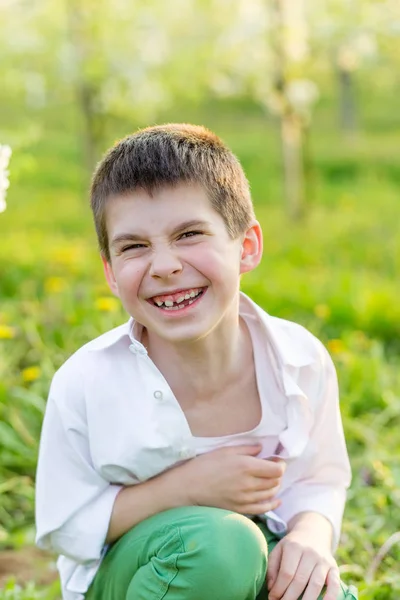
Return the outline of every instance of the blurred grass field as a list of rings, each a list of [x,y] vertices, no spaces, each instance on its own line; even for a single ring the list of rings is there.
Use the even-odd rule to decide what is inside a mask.
[[[364,600],[397,600],[400,596],[400,544],[391,544],[391,536],[400,530],[400,308],[397,275],[400,265],[399,207],[400,165],[398,157],[400,122],[398,114],[378,110],[372,101],[363,118],[363,132],[346,139],[338,130],[331,108],[321,102],[309,140],[312,162],[308,217],[296,224],[288,220],[282,200],[279,137],[276,126],[254,107],[239,103],[217,103],[190,109],[178,106],[158,121],[193,121],[214,129],[240,157],[251,184],[256,210],[264,230],[265,252],[261,267],[243,279],[243,289],[271,313],[303,324],[326,343],[337,366],[341,391],[341,407],[354,478],[348,499],[338,559],[344,579],[357,585]],[[64,360],[83,343],[127,319],[104,283],[88,203],[77,115],[67,105],[56,111],[18,117],[18,109],[11,109],[0,131],[3,141],[14,146],[7,210],[0,218],[0,548],[21,550],[33,542],[33,484],[41,423],[51,376]],[[11,581],[0,592],[0,599],[28,600],[57,598],[58,587],[22,586]],[[114,123],[107,144],[134,129],[136,124]],[[377,555],[383,544],[389,542],[387,552]]]

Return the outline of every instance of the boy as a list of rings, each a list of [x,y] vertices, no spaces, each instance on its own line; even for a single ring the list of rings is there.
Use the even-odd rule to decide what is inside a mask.
[[[239,291],[240,275],[257,267],[262,255],[262,232],[254,216],[248,183],[237,159],[218,137],[202,127],[176,124],[147,128],[118,142],[106,155],[94,173],[91,202],[107,283],[131,316],[130,321],[82,347],[57,372],[52,383],[42,432],[37,479],[37,544],[57,552],[64,600],[251,600],[258,599],[317,600],[324,588],[326,600],[356,597],[341,582],[332,552],[337,546],[350,470],[339,413],[335,370],[325,348],[301,326],[271,317]]]

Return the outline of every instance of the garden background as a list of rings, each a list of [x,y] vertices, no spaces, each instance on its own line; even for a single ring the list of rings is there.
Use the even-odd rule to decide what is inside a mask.
[[[363,600],[398,600],[400,592],[400,316],[397,276],[400,264],[399,207],[400,177],[400,2],[390,0],[173,0],[169,3],[120,0],[46,1],[0,0],[0,144],[12,147],[6,210],[0,214],[0,600],[59,599],[53,559],[33,549],[34,478],[40,429],[51,377],[60,364],[83,343],[127,319],[104,283],[88,202],[88,185],[93,164],[115,140],[141,126],[168,121],[186,121],[206,125],[220,135],[240,158],[250,181],[257,213],[264,229],[265,253],[261,267],[243,279],[243,289],[272,314],[302,323],[326,343],[337,367],[341,392],[341,407],[354,476],[348,498],[338,559],[344,579],[357,585]]]

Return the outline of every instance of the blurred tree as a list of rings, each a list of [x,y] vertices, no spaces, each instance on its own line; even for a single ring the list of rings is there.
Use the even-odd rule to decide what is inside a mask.
[[[9,144],[19,156],[18,165],[13,167],[13,179],[18,179],[19,167],[34,165],[35,157],[28,152],[28,147],[45,135],[42,114],[50,107],[56,105],[60,97],[68,97],[68,89],[59,73],[60,67],[59,50],[64,38],[62,24],[63,10],[59,3],[54,4],[47,0],[39,0],[33,3],[23,0],[0,0],[0,21],[2,28],[0,39],[0,68],[1,72],[0,95],[0,136],[3,141]],[[24,161],[21,157],[21,150],[24,150]]]
[[[371,15],[371,19],[376,37],[379,55],[381,59],[379,63],[379,72],[374,73],[377,75],[383,73],[384,77],[380,79],[389,80],[397,88],[400,82],[399,72],[400,44],[400,2],[397,0],[381,0],[370,7]]]
[[[65,0],[68,37],[69,43],[68,47],[71,66],[71,73],[77,101],[83,124],[83,137],[82,141],[86,165],[88,173],[92,173],[98,157],[98,152],[104,137],[106,115],[100,97],[103,83],[107,76],[104,61],[103,45],[101,37],[101,30],[107,22],[104,12],[104,2],[89,0],[82,2],[78,0]]]
[[[22,103],[32,112],[52,106],[64,106],[74,97],[82,119],[77,131],[83,147],[89,173],[120,120],[133,126],[156,121],[159,114],[177,101],[194,104],[210,96],[251,98],[277,117],[280,124],[287,205],[292,216],[299,217],[304,210],[305,188],[304,159],[308,128],[311,124],[312,108],[319,94],[317,83],[319,65],[335,64],[340,89],[341,123],[345,130],[353,131],[358,123],[355,90],[355,73],[363,65],[372,65],[379,48],[391,65],[397,64],[399,54],[398,31],[400,1],[396,0],[249,0],[174,0],[173,5],[155,0],[97,0],[66,0],[55,4],[47,0],[37,0],[33,4],[23,0],[1,0],[0,9],[6,35],[0,39],[0,56],[8,57],[3,66],[3,86],[0,95],[5,104]]]
[[[9,162],[12,152],[9,146],[0,144],[0,214],[6,210],[6,193],[9,186],[9,175],[8,166]]]
[[[377,44],[376,37],[382,0],[313,0],[309,13],[310,27],[312,32],[314,49],[320,61],[324,60],[327,64],[332,64],[337,78],[339,103],[339,121],[341,129],[346,133],[352,134],[357,130],[359,121],[356,85],[356,74],[364,67],[370,67],[377,57]]]
[[[302,216],[305,210],[305,174],[304,141],[311,114],[311,108],[318,95],[316,84],[305,78],[306,65],[309,54],[308,41],[308,29],[305,8],[305,0],[297,0],[295,5],[289,0],[273,0],[271,7],[272,22],[274,26],[274,32],[272,36],[272,46],[275,51],[275,69],[274,84],[268,102],[270,107],[279,114],[281,125],[281,135],[286,202],[290,216],[296,219]]]
[[[132,2],[125,0],[116,0],[112,3],[106,0],[89,0],[83,4],[77,0],[65,0],[67,9],[70,59],[73,66],[71,72],[84,124],[87,166],[92,169],[104,144],[109,124],[118,118],[133,124],[155,120],[160,109],[168,108],[176,99],[195,102],[209,90],[209,79],[212,75],[213,44],[212,37],[215,32],[215,20],[211,19],[210,2],[195,0],[174,0],[174,11],[170,11],[170,6],[153,0]]]

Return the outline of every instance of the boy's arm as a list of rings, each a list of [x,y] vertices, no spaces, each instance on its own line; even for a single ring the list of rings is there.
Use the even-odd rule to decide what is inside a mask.
[[[289,524],[289,531],[305,521],[296,517],[305,513],[317,513],[316,518],[307,517],[309,524],[319,521],[318,517],[322,516],[329,522],[332,533],[332,550],[336,549],[339,539],[347,489],[351,480],[351,471],[344,436],[339,406],[338,386],[335,368],[327,350],[321,345],[322,358],[320,368],[320,381],[317,394],[314,424],[310,434],[311,453],[306,453],[287,468],[287,473],[290,482],[284,492],[278,496],[283,502],[275,512]],[[329,537],[329,526],[326,535]]]
[[[328,353],[321,345],[322,359],[315,403],[315,418],[308,445],[303,456],[290,465],[298,471],[293,473],[287,488],[281,496],[282,504],[276,512],[288,522],[288,532],[270,553],[267,577],[267,583],[270,600],[276,600],[283,597],[298,598],[304,596],[313,600],[319,597],[324,589],[324,598],[333,600],[338,597],[340,590],[340,573],[332,553],[338,544],[347,488],[350,482],[351,473],[344,438],[339,406],[337,381],[335,369]]]
[[[296,531],[303,534],[305,538],[312,539],[317,538],[318,542],[318,546],[324,546],[329,550],[331,550],[333,541],[333,528],[331,522],[325,517],[319,513],[315,512],[302,512],[293,517],[288,524],[288,532]]]
[[[36,521],[36,543],[41,548],[51,550],[82,562],[100,558],[114,501],[122,486],[111,485],[98,474],[92,465],[84,422],[79,414],[71,416],[67,425],[54,398],[51,394],[47,404],[42,430],[36,479],[36,499],[35,503]]]
[[[260,445],[234,446],[203,455],[177,466],[145,482],[126,487],[112,484],[101,476],[94,467],[90,450],[90,431],[88,427],[82,380],[77,373],[64,369],[53,378],[41,436],[36,486],[36,542],[41,548],[52,550],[81,563],[95,561],[101,557],[106,543],[114,541],[139,522],[152,515],[174,507],[197,504],[218,507],[256,515],[261,505],[263,511],[274,510],[279,503],[275,498],[284,467],[273,462],[256,458],[261,449]],[[260,476],[266,480],[261,498],[259,487]]]
[[[111,484],[97,473],[91,460],[85,415],[77,408],[85,404],[76,401],[80,393],[78,380],[70,378],[68,383],[61,386],[53,381],[42,429],[36,483],[36,543],[41,548],[51,550],[80,562],[99,560],[106,542],[112,542],[138,522],[155,513],[188,503],[185,493],[185,486],[180,485],[176,474],[169,471],[146,482],[127,487]],[[54,398],[59,398],[75,398],[74,412],[69,412],[69,403],[61,410]]]
[[[64,421],[60,409],[55,399],[61,391],[70,397],[71,391],[76,400],[79,390],[76,381],[59,389],[54,383],[47,405],[42,429],[36,483],[36,544],[43,549],[51,550],[80,562],[100,559],[105,544],[112,543],[138,523],[155,514],[179,506],[190,505],[193,500],[187,496],[188,486],[183,484],[181,470],[176,468],[167,471],[147,481],[126,487],[111,484],[100,476],[93,467],[90,454],[87,429],[84,417],[78,410],[68,416],[68,425]]]
[[[246,514],[258,514],[261,506],[267,511],[275,509],[279,504],[276,495],[284,469],[283,465],[257,458],[262,446],[259,444],[225,447],[200,455],[172,468],[148,481],[122,490],[116,499],[106,540],[112,542],[141,521],[161,511],[180,506],[209,506]],[[264,486],[261,495],[260,485]],[[261,477],[265,483],[260,484]]]
[[[171,469],[145,482],[126,487],[117,495],[113,508],[110,520],[106,539],[106,543],[112,543],[137,524],[142,521],[162,511],[181,506],[190,505],[191,501],[186,492],[187,488],[179,480],[179,474],[176,469]]]
[[[332,536],[332,527],[328,520],[319,513],[311,512],[305,512],[297,515],[290,521],[287,534],[275,547],[270,554],[267,575],[267,584],[270,600],[278,600],[284,596],[288,598],[298,598],[302,597],[314,600],[321,597],[321,593],[324,591],[323,597],[327,600],[336,600],[340,594],[340,573],[336,562],[331,552]]]

